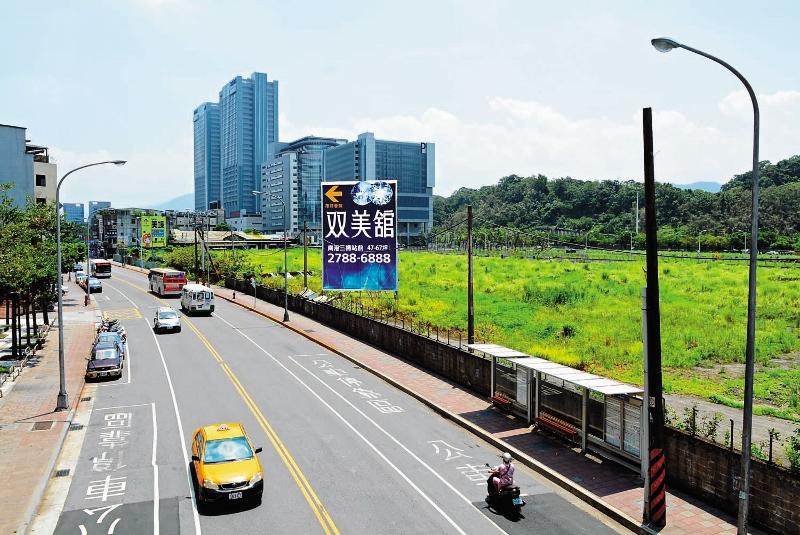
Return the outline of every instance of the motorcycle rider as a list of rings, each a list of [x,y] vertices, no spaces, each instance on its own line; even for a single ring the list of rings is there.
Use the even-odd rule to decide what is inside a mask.
[[[515,469],[512,461],[512,457],[510,453],[506,452],[502,455],[502,464],[491,469],[492,476],[492,480],[495,490],[495,494],[499,494],[503,487],[513,486],[514,482],[514,473]]]

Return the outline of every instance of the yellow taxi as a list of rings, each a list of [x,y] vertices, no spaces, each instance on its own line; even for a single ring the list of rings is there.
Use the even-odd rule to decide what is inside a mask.
[[[196,477],[197,498],[202,504],[223,501],[231,503],[248,499],[260,502],[263,491],[263,475],[262,468],[256,454],[261,452],[262,448],[254,448],[241,423],[220,423],[198,428],[194,433],[192,443],[192,460]]]

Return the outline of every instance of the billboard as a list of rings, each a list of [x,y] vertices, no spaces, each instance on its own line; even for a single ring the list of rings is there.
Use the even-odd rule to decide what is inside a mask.
[[[166,247],[166,216],[141,216],[141,245],[145,248],[161,248]]]
[[[397,290],[397,259],[396,228],[397,182],[393,180],[377,180],[371,181],[323,182],[322,189],[323,290],[351,290],[392,291]]]

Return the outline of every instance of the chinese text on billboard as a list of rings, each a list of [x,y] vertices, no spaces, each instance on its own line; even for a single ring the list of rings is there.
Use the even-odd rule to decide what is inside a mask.
[[[355,182],[327,182],[322,184],[323,286],[325,290],[397,290],[396,210],[397,182],[388,180]]]

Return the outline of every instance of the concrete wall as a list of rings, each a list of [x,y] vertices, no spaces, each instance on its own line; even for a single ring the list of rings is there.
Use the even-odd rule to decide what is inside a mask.
[[[741,457],[739,453],[671,428],[666,428],[665,438],[666,442],[665,453],[667,461],[667,481],[670,486],[688,493],[734,516],[738,510],[738,480],[741,464]],[[791,535],[800,534],[800,476],[780,467],[753,459],[751,465],[751,496],[749,518],[750,523],[776,533]]]
[[[484,396],[489,396],[491,367],[489,361],[463,350],[382,322],[377,321],[325,304],[319,304],[291,295],[289,295],[289,309],[338,330],[426,369]],[[258,297],[279,306],[283,306],[283,292],[259,286]],[[247,283],[227,279],[226,286],[240,292],[252,294],[252,287]]]

